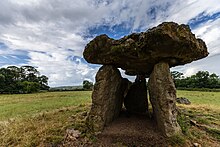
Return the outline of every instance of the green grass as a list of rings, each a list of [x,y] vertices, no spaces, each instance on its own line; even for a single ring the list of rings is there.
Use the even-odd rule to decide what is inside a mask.
[[[68,92],[51,92],[31,94],[7,95],[0,95],[0,146],[53,146],[60,145],[64,140],[66,129],[71,128],[77,129],[82,132],[85,131],[85,119],[86,115],[90,109],[91,101],[91,91],[70,91]],[[187,91],[177,90],[177,97],[186,97],[191,101],[192,105],[177,105],[183,113],[178,116],[179,123],[182,128],[184,136],[174,136],[171,140],[171,144],[178,146],[186,140],[190,140],[190,142],[197,142],[205,146],[214,146],[220,143],[219,137],[220,129],[220,92],[209,92]],[[190,125],[190,120],[194,120],[199,124],[207,126],[206,130]],[[90,134],[82,134],[91,138]]]
[[[220,96],[220,92],[208,92],[194,91],[190,91],[178,90],[177,92],[177,96],[180,97],[184,97],[188,98],[191,102],[191,105],[183,105],[179,104],[177,105],[180,109],[182,112],[178,117],[178,122],[180,125],[186,138],[192,142],[199,142],[205,146],[215,146],[219,144],[220,144]],[[194,126],[190,124],[191,120],[195,121],[198,125],[199,126]]]
[[[188,98],[191,101],[192,105],[190,106],[199,107],[197,108],[201,107],[201,108],[203,107],[209,109],[215,110],[219,112],[220,112],[220,92],[208,92],[196,91],[192,91],[178,90],[177,92],[177,96],[180,97],[184,97]]]
[[[6,95],[0,95],[0,146],[53,146],[59,144],[64,140],[65,132],[67,128],[75,128],[81,130],[85,120],[85,114],[89,109],[91,102],[91,92],[87,91],[81,92],[74,91],[72,92],[52,92],[32,94]]]
[[[0,146],[55,146],[59,145],[64,141],[65,135],[65,133],[68,128],[73,128],[82,131],[84,127],[85,116],[84,114],[85,112],[86,114],[89,109],[89,105],[81,105],[74,107],[70,107],[63,109],[59,109],[48,112],[42,113],[33,117],[26,117],[26,118],[9,121],[5,123],[0,124]]]
[[[55,109],[59,109],[63,107],[76,106],[78,105],[87,103],[91,101],[91,92],[89,91],[82,92],[76,91],[72,92],[52,92],[42,93],[30,94],[10,95],[0,95],[0,121],[3,120],[11,118],[19,117],[21,118],[36,114],[41,112],[54,110]]]

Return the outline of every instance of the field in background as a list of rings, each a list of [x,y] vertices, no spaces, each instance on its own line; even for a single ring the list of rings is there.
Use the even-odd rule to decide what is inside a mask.
[[[210,92],[196,91],[192,91],[178,90],[177,93],[177,97],[184,97],[189,98],[192,104],[184,107],[195,108],[201,109],[204,108],[210,109],[217,112],[220,112],[220,92]]]
[[[0,95],[0,146],[47,146],[56,145],[62,143],[65,137],[65,133],[67,128],[83,129],[85,118],[90,108],[91,100],[91,91],[70,91],[68,92],[52,92],[32,94],[8,95]],[[177,105],[183,113],[178,119],[179,122],[187,138],[195,142],[203,143],[208,146],[212,145],[216,145],[216,143],[220,143],[220,92],[209,92],[187,91],[182,91],[178,90],[177,95],[179,97],[186,97],[193,103],[190,105]],[[191,125],[191,121],[196,122],[196,125]],[[198,126],[203,125],[202,129]],[[180,142],[179,138],[175,139]]]
[[[70,92],[53,92],[30,94],[8,95],[0,95],[0,146],[51,146],[59,144],[63,141],[65,135],[66,129],[71,128],[79,128],[83,117],[89,109],[91,101],[91,92],[89,91],[80,92],[76,91]],[[76,118],[75,115],[80,117]]]
[[[50,92],[31,94],[22,94],[4,95],[0,95],[0,121],[5,120],[11,118],[22,118],[27,116],[34,115],[40,113],[54,110],[72,106],[77,106],[77,105],[89,103],[91,101],[90,94],[91,96],[91,91],[86,91],[82,92],[78,91],[70,92]]]
[[[190,91],[178,90],[177,92],[177,96],[180,97],[184,97],[188,98],[191,102],[191,105],[180,105],[179,103],[178,107],[181,111],[181,115],[178,116],[178,121],[181,127],[183,132],[188,138],[190,140],[193,142],[199,142],[204,146],[220,146],[220,92],[212,92],[194,91]]]

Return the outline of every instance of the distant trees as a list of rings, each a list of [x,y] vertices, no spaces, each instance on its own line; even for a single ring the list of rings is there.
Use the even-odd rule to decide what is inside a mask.
[[[84,80],[83,83],[83,89],[88,90],[92,90],[93,87],[93,83],[87,80]]]
[[[13,66],[9,66],[6,68],[1,68],[0,71],[0,93],[29,93],[36,92],[40,90],[47,90],[49,89],[48,82],[48,78],[44,75],[40,75],[39,71],[33,67],[31,66],[23,66],[19,67]]]
[[[183,73],[176,71],[172,71],[171,73],[173,77],[175,85],[178,88],[211,88],[220,88],[220,78],[215,73],[211,74],[207,71],[198,71],[196,74],[189,77],[185,77],[184,78]]]

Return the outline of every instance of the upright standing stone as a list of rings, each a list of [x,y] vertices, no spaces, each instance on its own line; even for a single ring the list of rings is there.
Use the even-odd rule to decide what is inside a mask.
[[[176,98],[176,91],[174,83],[172,79],[168,64],[164,62],[160,62],[155,65],[150,77],[148,84],[149,86],[149,90],[150,100],[153,108],[154,116],[156,119],[158,127],[162,132],[165,135],[169,137],[170,136],[180,133],[181,130],[179,125],[177,122]]]
[[[103,130],[104,126],[108,124],[118,116],[122,107],[124,90],[122,88],[122,78],[120,73],[118,69],[113,66],[109,65],[103,65],[99,70],[96,76],[96,81],[92,95],[92,107],[88,116],[87,121],[88,127],[93,130],[93,131],[98,132]]]
[[[140,80],[137,80],[133,83],[128,91],[128,92],[124,100],[124,104],[126,108],[127,111],[131,113],[146,113],[148,110],[148,105],[147,92],[146,79],[144,78]]]
[[[130,87],[131,87],[132,84],[133,83],[126,78],[123,78],[122,81],[122,88],[124,92],[124,96],[125,98],[128,92]]]

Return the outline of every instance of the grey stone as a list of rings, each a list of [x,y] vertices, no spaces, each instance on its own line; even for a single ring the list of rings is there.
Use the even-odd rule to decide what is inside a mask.
[[[129,89],[130,89],[130,88],[132,84],[133,83],[126,78],[123,78],[122,83],[122,88],[124,92],[124,96],[125,98],[127,94]]]
[[[176,99],[177,103],[182,104],[190,105],[192,103],[189,101],[190,100],[184,97],[181,97]]]
[[[154,116],[156,120],[158,128],[159,128],[164,135],[169,137],[175,134],[179,134],[181,131],[179,124],[177,123],[177,119],[176,98],[176,91],[174,83],[172,79],[171,74],[169,68],[169,64],[164,62],[160,62],[154,66],[153,72],[151,73],[148,84],[149,88],[149,91],[150,99],[153,109]]]
[[[124,92],[122,88],[122,78],[120,73],[118,69],[113,66],[109,65],[103,65],[99,70],[96,76],[96,81],[92,95],[92,105],[91,109],[87,118],[87,124],[90,129],[96,132],[102,131],[105,125],[109,124],[112,121],[117,117],[119,116],[122,106],[123,100],[123,96]]]
[[[114,65],[125,70],[127,75],[149,75],[152,71],[155,64],[162,61],[167,62],[171,68],[178,65],[183,65],[202,58],[208,56],[207,48],[205,43],[201,39],[197,39],[190,29],[188,25],[179,25],[173,22],[165,22],[155,27],[144,32],[138,33],[134,33],[117,40],[110,38],[106,35],[102,35],[98,36],[88,43],[83,53],[85,59],[90,63],[101,64]]]
[[[146,113],[148,110],[148,105],[147,92],[146,79],[144,78],[145,79],[137,80],[133,83],[129,89],[127,94],[124,100],[124,104],[126,109],[129,113]]]

